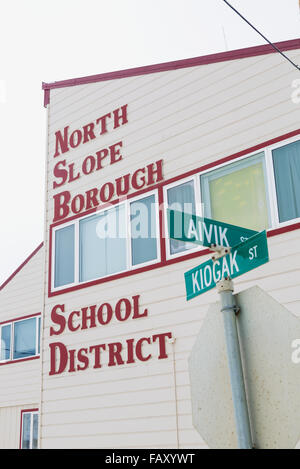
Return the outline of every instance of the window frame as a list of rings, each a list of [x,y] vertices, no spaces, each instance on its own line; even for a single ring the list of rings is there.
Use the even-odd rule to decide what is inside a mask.
[[[126,216],[129,221],[128,226],[128,234],[127,251],[129,262],[129,269],[125,270],[134,270],[138,268],[142,268],[147,266],[161,261],[160,242],[160,231],[159,208],[159,201],[158,194],[157,190],[153,190],[135,197],[131,199],[127,199],[127,207]],[[135,265],[132,264],[132,247],[130,211],[130,207],[131,203],[134,203],[142,199],[152,196],[154,194],[155,202],[155,215],[156,237],[156,250],[157,254],[156,259]]]
[[[40,418],[39,414],[39,410],[40,409],[37,408],[33,409],[25,409],[21,410],[20,434],[20,446],[19,444],[20,449],[34,449],[36,448],[32,448],[33,440],[33,417],[34,415],[38,415],[38,427],[37,442],[39,442],[39,422]],[[30,433],[29,448],[23,448],[23,432],[24,414],[30,414]],[[39,446],[37,443],[37,447]]]
[[[40,358],[40,337],[41,317],[41,313],[32,315],[18,318],[10,320],[0,323],[0,342],[2,337],[2,327],[9,325],[11,326],[10,354],[8,359],[0,360],[0,365],[11,363],[28,360],[35,358]],[[14,358],[13,354],[14,348],[14,326],[16,323],[32,319],[36,318],[35,319],[35,335],[36,333],[35,340],[35,354],[26,357]]]
[[[84,286],[90,283],[124,273],[129,272],[161,262],[160,226],[159,217],[159,199],[157,189],[154,189],[133,197],[128,198],[110,206],[106,206],[96,211],[71,220],[53,227],[52,237],[51,254],[51,291],[56,292],[78,286]],[[81,281],[79,276],[80,270],[79,250],[80,242],[79,231],[80,221],[89,217],[100,214],[102,212],[120,207],[123,205],[125,206],[126,230],[127,234],[126,243],[126,252],[127,264],[125,269],[99,277],[92,278],[88,280]],[[157,255],[155,259],[135,265],[132,264],[131,228],[130,213],[130,204],[151,196],[154,195],[155,201],[156,245],[156,251]],[[57,231],[74,223],[74,282],[55,287],[55,235]]]
[[[231,165],[237,165],[241,163],[245,162],[245,167],[247,167],[247,159],[252,159],[258,158],[263,153],[262,160],[264,172],[264,179],[266,191],[266,198],[268,213],[268,226],[267,230],[272,229],[273,218],[271,212],[271,201],[270,203],[271,197],[270,192],[268,172],[268,167],[266,163],[266,155],[265,148],[262,149],[248,154],[234,160],[210,169],[202,172],[198,176],[199,180],[201,204],[203,204],[202,197],[201,185],[200,180],[202,176],[208,173],[224,169]]]
[[[202,216],[201,192],[200,191],[200,179],[197,174],[188,177],[184,178],[163,187],[163,194],[165,211],[164,215],[164,225],[165,233],[169,234],[168,233],[168,219],[167,215],[166,210],[169,207],[168,202],[168,190],[179,186],[188,182],[194,181],[195,201],[196,216]],[[166,253],[166,260],[175,259],[187,254],[191,254],[204,249],[204,247],[195,244],[195,247],[176,253],[172,254],[170,251],[170,240],[168,236],[165,237]]]
[[[75,247],[76,247],[78,241],[79,244],[79,222],[78,224],[74,224],[74,220],[72,221],[66,222],[63,226],[59,227],[58,228],[58,229],[62,228],[66,228],[68,226],[74,225],[74,282],[67,285],[76,285],[76,279],[75,274],[78,270],[78,277],[79,275],[79,251],[76,258],[76,251]],[[55,251],[56,253],[55,244],[55,230],[54,232],[52,249],[52,253],[53,279],[52,285],[54,289],[58,289],[61,287],[56,287],[54,286],[55,274]]]
[[[270,170],[269,176],[270,196],[270,205],[272,205],[272,227],[273,229],[285,227],[295,223],[300,223],[300,217],[294,218],[281,223],[279,220],[279,216],[277,200],[277,194],[276,187],[274,166],[273,162],[272,151],[278,148],[280,148],[295,142],[300,141],[299,135],[268,146],[265,150],[267,164]]]
[[[165,210],[164,214],[165,224],[165,232],[168,233],[166,208],[168,207],[168,202],[167,193],[168,189],[178,186],[189,181],[194,181],[195,193],[196,215],[203,216],[203,204],[200,179],[205,174],[225,168],[230,165],[237,164],[243,161],[263,153],[263,163],[265,175],[266,198],[267,200],[269,226],[267,232],[292,225],[300,222],[300,217],[283,222],[279,222],[277,199],[274,168],[272,154],[273,150],[290,144],[300,140],[300,135],[281,140],[273,144],[267,145],[239,157],[231,159],[230,161],[223,162],[210,167],[204,170],[200,170],[194,174],[188,177],[184,177],[170,184],[166,183],[163,188]],[[208,250],[203,246],[196,246],[194,248],[173,254],[170,253],[170,245],[169,240],[166,236],[165,242],[166,252],[166,259],[171,260],[195,253],[202,250]]]
[[[10,326],[10,343],[9,358],[7,359],[1,359],[1,355],[0,358],[0,363],[5,363],[9,361],[11,361],[12,353],[12,345],[13,339],[12,341],[13,335],[13,327],[12,322],[6,322],[1,324],[0,325],[0,349],[1,351],[2,333],[2,328],[6,326]]]

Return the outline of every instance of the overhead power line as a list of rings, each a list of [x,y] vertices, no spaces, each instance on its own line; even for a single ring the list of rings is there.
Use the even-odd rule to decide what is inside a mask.
[[[253,29],[267,42],[282,56],[289,62],[299,71],[300,71],[300,67],[296,64],[288,57],[274,44],[268,39],[252,24],[235,8],[226,0],[222,0],[236,13]]]

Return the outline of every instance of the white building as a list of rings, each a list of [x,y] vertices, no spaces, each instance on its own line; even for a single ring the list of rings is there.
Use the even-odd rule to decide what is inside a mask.
[[[19,448],[22,443],[21,439],[22,427],[24,425],[24,436],[23,447],[33,446],[37,445],[36,437],[37,419],[40,403],[41,381],[40,341],[39,332],[43,301],[43,293],[42,284],[44,257],[43,242],[37,248],[13,274],[0,287],[0,336],[1,340],[0,371],[1,392],[0,405],[0,448]]]
[[[257,284],[293,313],[300,314],[300,132],[299,73],[268,45],[235,51],[43,85],[48,118],[46,217],[44,246],[0,291],[1,352],[0,447],[18,447],[24,435],[23,445],[35,446],[36,438],[40,448],[200,448],[206,446],[192,424],[190,388],[187,359],[209,305],[217,300],[215,289],[186,302],[184,272],[209,258],[209,250],[170,239],[166,235],[166,207],[175,205],[200,215],[259,231],[267,229],[270,262],[236,279],[236,292]],[[300,43],[299,39],[277,44],[295,63],[300,63]],[[25,360],[17,354],[18,324],[23,325]],[[39,349],[39,319],[42,315],[41,344]],[[23,317],[32,319],[30,325],[20,321]],[[39,419],[39,437],[35,431]]]

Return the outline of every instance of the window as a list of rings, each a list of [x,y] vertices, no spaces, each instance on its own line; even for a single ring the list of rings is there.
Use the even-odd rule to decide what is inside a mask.
[[[167,198],[168,208],[192,214],[196,214],[195,187],[195,182],[192,178],[192,180],[186,182],[167,189]],[[191,243],[169,239],[169,246],[170,254],[176,254],[193,248],[196,246]]]
[[[272,156],[274,168],[274,173],[278,211],[279,222],[285,222],[300,217],[300,141],[297,141],[272,150]]]
[[[27,411],[22,411],[21,416],[21,449],[38,449],[38,411],[29,411],[25,410]]]
[[[159,251],[158,246],[158,208],[156,192],[149,195],[126,201],[94,215],[83,217],[61,228],[56,228],[54,235],[54,275],[53,284],[55,288],[76,284],[102,278],[113,274],[123,272],[158,260]]]
[[[11,351],[11,324],[7,324],[9,325],[2,326],[0,330],[1,343],[1,347],[0,358],[1,361],[10,359]]]
[[[34,356],[39,355],[40,351],[40,316],[37,316],[20,320],[16,320],[8,324],[0,325],[0,337],[1,341],[0,358],[0,362],[8,362],[14,360],[22,359]]]
[[[103,211],[100,215],[88,217],[79,221],[79,282],[86,281],[122,271],[126,269],[126,234],[123,229],[126,225],[125,210],[125,204],[112,209]]]
[[[154,194],[152,195],[130,203],[130,222],[131,242],[132,264],[134,266],[146,263],[157,258],[157,248],[156,225],[156,207]]]
[[[259,154],[210,172],[200,176],[201,193],[204,209],[204,216],[213,219],[227,223],[259,231],[269,228],[269,216],[267,194],[266,172],[264,158],[264,152]]]
[[[55,287],[60,286],[65,284],[74,282],[74,225],[70,225],[57,231],[55,241]]]
[[[165,188],[165,196],[168,208],[194,214],[227,223],[258,231],[271,228],[277,228],[293,220],[300,219],[300,137],[291,139],[287,144],[282,142],[265,148],[257,153],[244,156],[231,163],[227,163],[205,172],[196,174],[183,182],[177,182]],[[181,255],[188,250],[197,249],[194,244],[168,239],[167,241],[169,256]]]
[[[26,319],[27,320],[19,321],[14,323],[13,353],[13,359],[25,358],[31,356],[36,355],[37,350],[36,349],[36,318]]]

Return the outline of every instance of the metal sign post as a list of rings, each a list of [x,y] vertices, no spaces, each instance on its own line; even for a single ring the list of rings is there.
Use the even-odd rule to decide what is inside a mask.
[[[248,409],[241,358],[239,342],[236,321],[237,305],[236,307],[233,292],[233,280],[229,279],[222,279],[217,285],[218,292],[220,296],[223,316],[226,346],[233,402],[237,434],[239,449],[250,449],[253,447],[251,433]]]
[[[211,259],[184,273],[187,301],[211,289],[216,286],[221,300],[221,310],[223,317],[227,355],[238,443],[239,449],[249,449],[253,448],[249,415],[239,341],[236,319],[237,308],[233,296],[233,283],[231,279],[239,276],[268,262],[269,258],[266,231],[258,232],[185,213],[168,210],[168,222],[170,238],[194,243],[210,247],[215,252]]]

